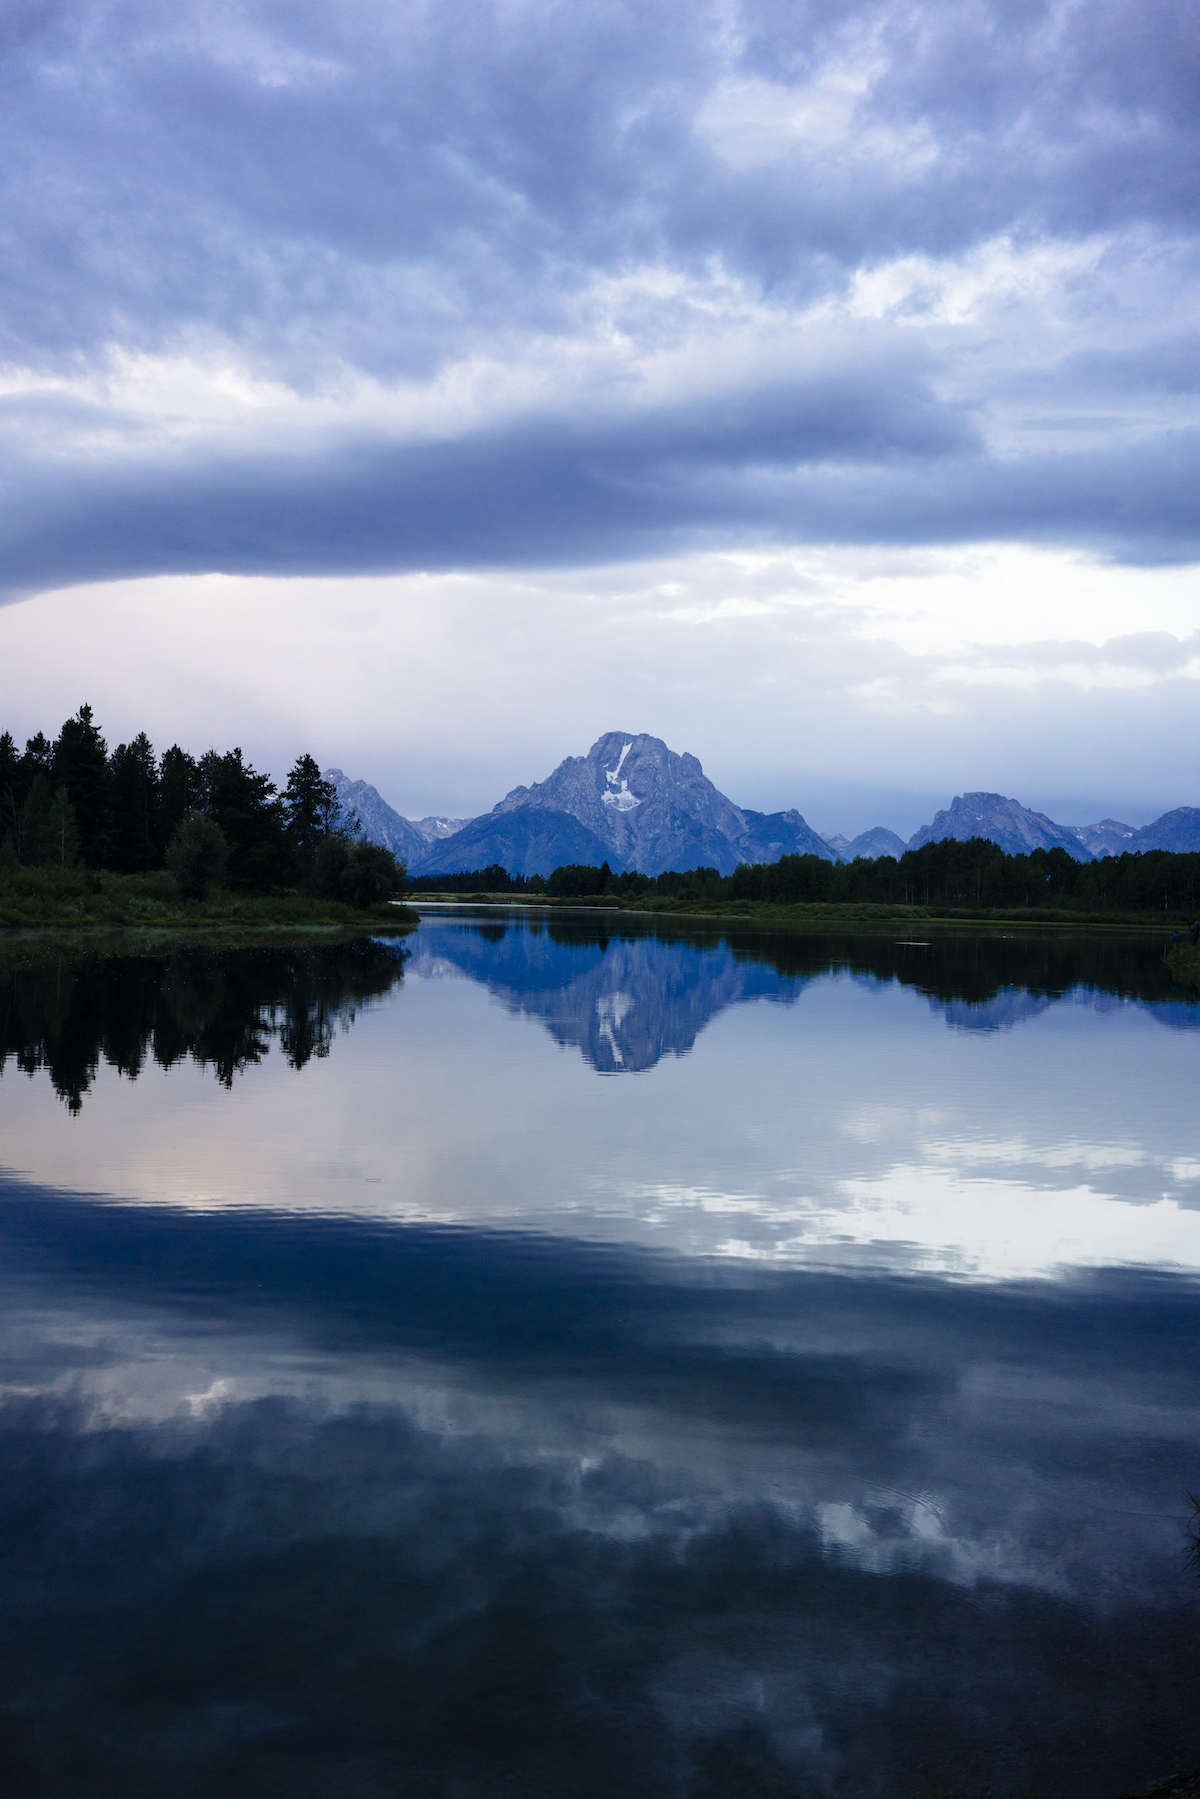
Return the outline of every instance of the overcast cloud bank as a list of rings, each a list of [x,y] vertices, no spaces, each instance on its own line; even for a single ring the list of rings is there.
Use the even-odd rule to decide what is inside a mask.
[[[14,8],[5,31],[4,227],[12,268],[4,322],[5,425],[14,471],[4,535],[9,591],[160,571],[318,572],[611,560],[734,539],[910,543],[1004,537],[1075,544],[1143,562],[1195,557],[1196,331],[1187,298],[1196,262],[1198,84],[1194,24],[1169,4],[824,4],[489,6],[474,12],[371,4],[348,16],[322,5],[164,6],[150,2]]]

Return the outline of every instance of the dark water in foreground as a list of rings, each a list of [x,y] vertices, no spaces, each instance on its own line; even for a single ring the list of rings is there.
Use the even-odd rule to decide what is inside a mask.
[[[1186,1490],[1200,1485],[1200,1009],[1169,983],[1158,940],[818,938],[432,914],[403,942],[45,962],[0,978],[0,1383],[0,1793],[11,1795],[630,1796],[918,1795],[926,1764],[943,1786],[1100,1799],[1200,1759],[1200,1591],[1185,1570]]]

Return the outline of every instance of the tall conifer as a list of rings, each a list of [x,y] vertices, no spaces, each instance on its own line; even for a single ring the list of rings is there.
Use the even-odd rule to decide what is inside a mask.
[[[83,860],[90,866],[106,866],[109,854],[111,782],[106,743],[94,721],[91,707],[85,703],[74,717],[65,721],[54,747],[53,788],[65,787],[75,816]]]

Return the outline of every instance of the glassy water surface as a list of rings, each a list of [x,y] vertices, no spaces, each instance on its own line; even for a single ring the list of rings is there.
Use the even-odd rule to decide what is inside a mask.
[[[68,959],[29,950],[0,976],[2,1317],[0,1787],[13,1793],[546,1795],[917,1795],[925,1766],[944,1787],[1110,1796],[1200,1758],[1197,1581],[1186,1571],[1186,1490],[1200,1488],[1200,1007],[1171,983],[1158,938],[812,936],[650,925],[628,915],[430,912],[408,938],[265,948],[181,947]]]

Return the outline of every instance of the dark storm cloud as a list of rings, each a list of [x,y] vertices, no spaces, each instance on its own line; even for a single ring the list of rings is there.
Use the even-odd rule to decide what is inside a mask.
[[[954,428],[929,433],[931,455],[900,454],[874,463],[863,445],[852,463],[788,469],[765,431],[757,454],[738,461],[735,430],[721,462],[680,433],[669,457],[653,430],[583,433],[549,420],[544,428],[494,432],[473,441],[405,449],[360,444],[319,457],[286,459],[277,454],[88,471],[27,469],[13,480],[2,546],[5,588],[11,598],[44,587],[157,573],[335,574],[470,565],[567,565],[783,539],[912,545],[987,538],[1082,544],[1133,563],[1186,562],[1200,555],[1200,527],[1193,498],[1200,432],[1176,433],[1127,456],[1121,452],[1033,456],[999,465],[984,457],[939,454]],[[907,422],[886,417],[868,422],[876,444]]]
[[[153,570],[326,571],[616,558],[741,536],[911,542],[992,535],[1079,543],[1138,560],[1197,554],[1189,476],[1196,445],[1184,419],[1157,416],[1151,398],[1190,391],[1177,312],[1189,282],[1197,208],[1198,51],[1193,15],[1172,5],[822,5],[502,7],[88,4],[7,8],[0,71],[0,235],[6,271],[0,350],[11,365],[68,383],[71,395],[25,387],[7,415],[6,583],[11,590]],[[287,454],[248,417],[235,428],[174,434],[176,406],[82,405],[79,384],[111,374],[114,354],[208,357],[287,384],[299,408],[359,377],[424,380],[476,358],[538,375],[619,336],[628,348],[625,375],[544,396],[417,444],[356,419],[286,433]],[[1102,233],[1128,242],[1155,290],[1129,344],[1129,313],[1078,276],[1058,293],[1042,344],[1035,302],[1016,323],[997,317],[963,342],[943,331],[926,344],[902,311],[841,369],[799,377],[779,360],[780,332],[820,343],[796,308],[843,301],[855,274],[895,257],[955,258],[1001,236],[1020,254]],[[988,448],[988,411],[1040,399],[1061,411],[1087,391],[1090,441],[1049,451]],[[720,401],[680,386],[647,401],[640,359],[691,343],[698,362],[731,370]],[[740,320],[737,354],[713,324],[714,282],[740,283],[731,311],[773,308],[772,330]],[[1131,398],[1146,410],[1131,437],[1099,413]],[[660,290],[628,286],[641,269],[670,277]]]
[[[927,465],[896,477],[871,468],[868,443],[853,444],[854,426],[878,447],[890,437],[949,439],[953,426],[930,432],[930,416],[909,419],[883,402],[856,407],[853,426],[844,418],[798,419],[793,441],[803,441],[822,422],[841,452],[854,452],[855,471],[799,475],[779,470],[784,448],[769,418],[749,431],[732,426],[719,447],[715,421],[691,439],[686,418],[665,429],[643,418],[613,430],[600,421],[590,434],[554,418],[462,441],[403,448],[361,443],[302,459],[269,453],[125,468],[29,470],[14,483],[16,497],[1,541],[8,590],[164,571],[327,573],[478,564],[536,565],[615,560],[728,540],[731,534],[753,541],[787,532],[873,538],[881,534],[883,506],[872,507],[867,489],[882,485],[896,517],[882,534],[921,537],[917,484],[930,478]]]

